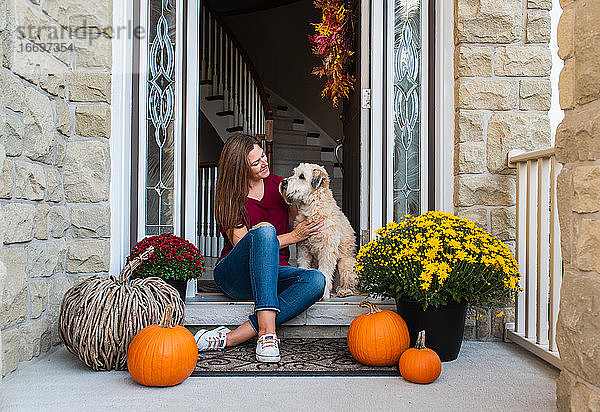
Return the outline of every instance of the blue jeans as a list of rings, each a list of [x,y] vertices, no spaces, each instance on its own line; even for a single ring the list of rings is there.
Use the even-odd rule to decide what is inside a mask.
[[[325,279],[323,274],[315,269],[304,269],[288,266],[279,265],[279,244],[274,226],[269,225],[252,228],[216,266],[214,270],[215,283],[228,298],[243,300],[254,300],[255,304],[255,312],[249,316],[250,323],[258,334],[258,320],[256,311],[268,309],[278,312],[274,321],[279,325],[293,318],[301,313],[322,297],[325,286]]]

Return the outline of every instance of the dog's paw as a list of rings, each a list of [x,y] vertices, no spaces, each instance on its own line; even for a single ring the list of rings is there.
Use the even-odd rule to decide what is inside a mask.
[[[331,295],[329,291],[325,291],[323,295],[320,300],[321,300],[321,301],[330,299]]]
[[[348,288],[344,289],[339,289],[337,292],[336,296],[339,297],[346,297],[350,296],[355,295],[355,292],[351,289]]]

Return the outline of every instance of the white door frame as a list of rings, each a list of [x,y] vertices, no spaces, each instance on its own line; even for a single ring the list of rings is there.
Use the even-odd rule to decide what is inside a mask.
[[[436,201],[435,206],[436,210],[454,214],[453,194],[454,190],[454,123],[455,119],[454,92],[454,1],[436,0],[436,77],[436,86],[435,107],[439,108],[435,115],[436,140],[435,149],[435,156],[436,168],[435,183]]]
[[[371,13],[370,20],[370,80],[371,98],[370,121],[370,137],[369,146],[365,148],[369,153],[369,167],[370,171],[369,182],[369,232],[371,236],[375,230],[381,226],[384,220],[383,211],[384,184],[381,172],[381,167],[383,160],[384,131],[383,120],[384,95],[383,90],[384,81],[382,68],[384,60],[384,39],[385,31],[382,23],[384,19],[384,12],[383,1],[371,0],[370,9]],[[389,2],[394,0],[385,0]]]
[[[176,0],[176,34],[175,57],[175,104],[174,127],[174,178],[173,201],[173,229],[176,236],[185,237],[195,245],[196,239],[193,225],[186,224],[186,228],[181,227],[182,220],[181,211],[184,202],[186,214],[191,213],[195,210],[197,201],[193,199],[191,195],[197,193],[195,177],[197,173],[197,158],[188,154],[197,148],[197,126],[198,89],[194,82],[198,75],[198,66],[187,64],[187,84],[184,91],[184,71],[183,64],[185,52],[189,61],[197,56],[198,50],[198,33],[193,30],[185,30],[198,22],[198,2],[189,2],[187,10],[187,28],[183,25],[185,9],[183,0]],[[140,121],[139,126],[140,136],[139,140],[138,189],[138,241],[146,236],[145,230],[146,212],[146,189],[144,184],[146,177],[147,133],[148,89],[146,84],[148,77],[148,52],[149,38],[145,36],[140,45],[140,88],[139,93]],[[141,0],[140,23],[147,34],[151,31],[146,27],[148,12],[148,0]],[[182,120],[185,112],[186,142],[186,153],[183,152]],[[182,174],[184,158],[186,163],[186,188],[182,187],[183,178]],[[187,36],[186,51],[183,47],[183,39]],[[195,33],[195,39],[190,38],[189,33]]]
[[[116,274],[120,272],[130,251],[131,172],[132,102],[134,98],[139,98],[139,159],[146,159],[147,117],[148,39],[149,32],[147,27],[148,5],[147,0],[141,0],[139,14],[140,25],[143,34],[139,41],[140,57],[139,96],[132,96],[133,80],[134,40],[130,33],[126,34],[119,30],[112,40],[113,55],[111,100],[112,104],[110,151],[111,151],[111,178],[109,203],[111,212],[110,263],[110,273]],[[186,102],[182,98],[182,47],[176,47],[176,110],[175,123],[174,230],[175,234],[184,237],[195,245],[197,241],[197,179],[198,91],[197,82],[199,68],[197,64],[188,64]],[[177,18],[178,24],[176,29],[178,42],[184,35],[188,35],[187,48],[187,61],[198,61],[198,33],[194,29],[186,33],[181,23],[183,16],[183,0],[177,0]],[[144,160],[138,163],[138,240],[145,236],[145,187],[146,165]],[[115,2],[113,4],[114,28],[130,27],[135,19],[133,2]],[[198,2],[188,2],[187,27],[197,27],[200,12]],[[186,150],[183,154],[181,134],[181,113],[186,112]],[[186,219],[185,228],[181,228],[181,203],[185,202],[185,213],[194,219]],[[185,189],[181,187],[183,158],[186,163]]]
[[[200,96],[200,65],[191,63],[200,61],[200,35],[199,30],[189,29],[199,27],[201,10],[199,1],[189,1],[188,5],[187,26],[187,84],[185,108],[186,112],[186,137],[184,159],[185,157],[185,186],[183,196],[185,204],[185,226],[180,235],[198,247],[198,189],[199,185],[198,178],[198,133],[199,129],[198,118],[200,110],[199,100]]]
[[[368,204],[361,199],[361,230],[367,230],[372,237],[375,230],[393,218],[393,185],[392,181],[393,165],[393,119],[391,115],[393,108],[393,95],[384,89],[385,84],[393,84],[393,70],[386,70],[384,61],[393,64],[393,10],[394,0],[387,0],[387,8],[379,0],[362,0],[361,5],[361,86],[371,91],[371,108],[361,108],[361,192],[367,194]],[[446,68],[453,68],[454,36],[453,3],[440,0],[436,0],[436,93],[434,106],[438,109],[435,115],[436,140],[434,157],[436,162],[434,183],[435,197],[435,209],[452,213],[454,209],[453,204],[453,157],[454,135],[454,72]],[[427,172],[422,173],[422,206],[427,204]],[[422,145],[421,155],[422,165],[427,165],[427,156],[426,145]],[[386,158],[390,160],[386,164],[386,180],[381,172],[381,165]],[[425,131],[428,126],[422,115],[422,138],[426,139]],[[389,21],[387,31],[381,22]],[[386,205],[382,202],[386,191]],[[427,7],[423,7],[425,17],[427,12]],[[427,61],[423,59],[423,66],[426,67]],[[426,100],[421,103],[427,108]],[[426,52],[421,58],[427,59]],[[389,110],[385,114],[385,106]]]
[[[116,34],[112,40],[112,81],[111,100],[112,104],[111,121],[110,155],[111,163],[111,177],[109,203],[111,220],[110,243],[110,274],[118,274],[124,265],[125,259],[129,255],[130,233],[131,150],[130,140],[132,115],[131,111],[132,103],[132,88],[133,38],[119,30],[113,30]],[[133,20],[133,1],[120,2],[116,0],[113,4],[113,23],[116,28],[127,27]]]
[[[139,24],[146,34],[140,39],[139,50],[140,54],[139,59],[139,90],[138,97],[139,101],[138,146],[138,161],[137,165],[138,176],[137,180],[138,184],[137,193],[137,238],[133,241],[137,241],[143,238],[145,234],[146,210],[145,203],[146,205],[146,168],[148,129],[147,131],[148,95],[148,54],[149,38],[148,21],[149,9],[147,0],[140,0],[140,11]]]
[[[383,59],[384,32],[378,22],[383,21],[383,6],[380,0],[361,0],[361,88],[371,90],[371,109],[364,106],[361,110],[361,200],[360,229],[370,234],[384,223],[383,208],[383,179],[379,167],[383,159],[383,76],[380,70]],[[111,183],[110,187],[111,229],[110,245],[111,251],[110,273],[119,273],[129,253],[130,234],[131,149],[130,145],[131,127],[133,39],[126,35],[113,36],[111,150]],[[453,67],[454,44],[453,39],[453,3],[436,0],[436,98],[435,107],[440,108],[435,114],[436,142],[435,154],[436,168],[435,185],[437,210],[453,212],[454,82],[453,72],[442,68]],[[197,216],[197,119],[198,91],[192,82],[197,75],[197,66],[188,64],[188,85],[186,105],[186,149],[185,153],[186,167],[185,195],[179,198],[179,202],[184,202],[187,217]],[[125,27],[134,20],[132,2],[113,2],[114,27]],[[197,239],[197,227],[186,218],[186,225],[181,234],[195,245]],[[192,2],[188,4],[188,27],[195,27],[199,14],[199,4]],[[198,58],[198,42],[189,37],[187,47],[188,61]],[[142,71],[147,60],[146,38],[140,46]],[[140,225],[144,220],[145,208],[138,208]],[[140,92],[145,89],[141,72]],[[142,10],[147,9],[146,2],[141,0]],[[145,104],[145,100],[140,100],[140,107]]]
[[[361,188],[360,205],[360,214],[361,243],[368,241],[372,230],[371,224],[372,208],[371,200],[373,196],[371,192],[372,184],[370,176],[372,175],[371,156],[371,141],[372,139],[370,123],[372,101],[370,91],[372,90],[370,74],[371,70],[370,65],[371,58],[370,54],[371,28],[371,4],[372,0],[361,0],[361,7],[360,25],[361,29],[360,40],[360,78],[361,92],[360,137],[360,181]]]

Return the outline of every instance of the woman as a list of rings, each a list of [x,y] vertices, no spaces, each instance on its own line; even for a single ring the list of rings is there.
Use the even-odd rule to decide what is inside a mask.
[[[210,331],[202,329],[195,335],[199,351],[219,349],[239,344],[257,335],[256,357],[258,362],[278,362],[280,358],[276,327],[301,313],[323,296],[325,279],[322,273],[313,269],[302,269],[288,266],[289,245],[299,242],[320,231],[324,221],[313,222],[303,221],[293,231],[288,230],[297,213],[297,208],[286,204],[278,190],[282,177],[270,174],[266,156],[254,137],[238,133],[229,138],[224,146],[218,166],[215,202],[217,219],[225,239],[225,245],[214,269],[214,280],[224,295],[232,299],[251,299],[255,301],[254,312],[245,323],[232,331],[222,326]]]

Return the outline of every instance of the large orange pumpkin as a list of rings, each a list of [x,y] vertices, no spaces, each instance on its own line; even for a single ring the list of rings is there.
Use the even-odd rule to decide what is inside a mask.
[[[439,376],[441,372],[441,361],[436,352],[431,349],[425,347],[425,332],[424,330],[419,333],[416,343],[415,348],[410,348],[403,353],[399,360],[399,370],[402,376],[407,380],[415,383],[426,384],[435,381]]]
[[[382,310],[367,300],[358,305],[369,308],[370,312],[356,317],[352,322],[349,328],[347,337],[348,347],[354,359],[363,364],[374,366],[389,366],[397,364],[401,355],[410,345],[409,333],[406,323],[397,313],[389,310]]]
[[[151,325],[141,330],[133,339],[128,349],[127,358],[127,365],[131,376],[137,383],[147,386],[171,386],[179,384],[189,377],[193,371],[197,362],[198,352],[196,341],[190,331],[181,326],[173,326],[171,317],[173,306],[169,305],[166,310],[159,325]]]

